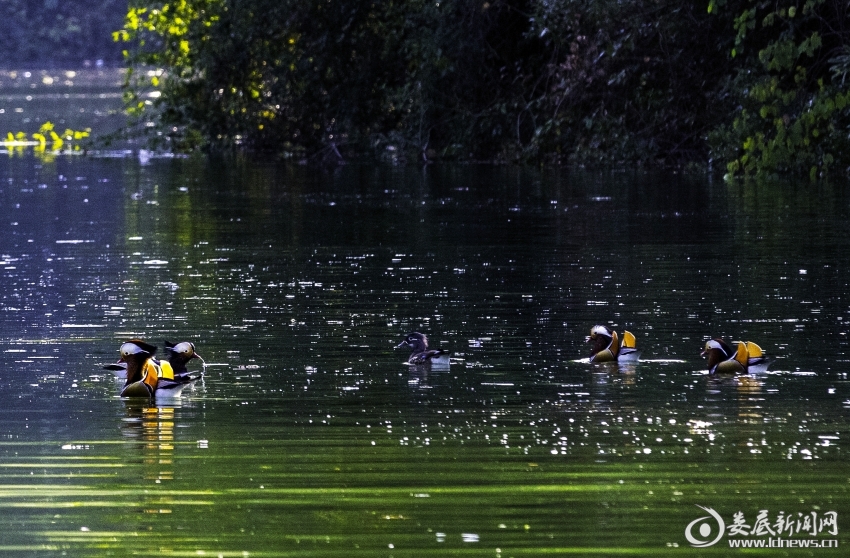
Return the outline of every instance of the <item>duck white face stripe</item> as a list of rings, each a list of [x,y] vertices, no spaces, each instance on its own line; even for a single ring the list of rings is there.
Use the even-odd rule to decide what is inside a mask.
[[[146,351],[137,345],[133,343],[123,343],[120,348],[120,353],[122,357],[139,354],[151,354]]]
[[[600,325],[595,325],[591,330],[591,337],[594,337],[596,335],[602,335],[608,337],[613,337],[607,327]]]
[[[194,353],[194,345],[190,342],[181,342],[176,345],[171,349],[173,352],[180,353],[186,355],[190,355]]]

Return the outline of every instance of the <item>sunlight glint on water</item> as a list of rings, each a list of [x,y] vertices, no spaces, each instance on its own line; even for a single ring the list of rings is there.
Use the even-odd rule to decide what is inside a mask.
[[[0,418],[0,552],[15,553],[266,556],[442,556],[455,551],[484,556],[535,556],[543,553],[688,552],[685,528],[708,505],[728,519],[741,510],[751,524],[758,513],[838,512],[840,544],[848,501],[845,444],[850,393],[847,383],[847,204],[845,190],[825,188],[816,195],[785,186],[729,187],[694,177],[566,175],[485,167],[371,168],[353,166],[330,171],[220,161],[57,158],[48,162],[16,154],[5,162],[0,180],[0,328],[4,401]],[[207,366],[204,380],[177,403],[159,406],[116,398],[121,383],[101,366],[116,361],[122,339],[194,341]],[[709,336],[758,342],[777,360],[764,375],[709,379],[699,353]],[[585,337],[596,322],[635,332],[645,361],[619,368],[578,362],[586,353]],[[433,346],[451,351],[452,365],[444,371],[408,367],[406,350],[394,348],[406,332],[427,331]],[[725,556],[727,544],[700,551]]]

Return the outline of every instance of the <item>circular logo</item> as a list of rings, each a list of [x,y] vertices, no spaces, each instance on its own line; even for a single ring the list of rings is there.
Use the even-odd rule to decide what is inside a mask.
[[[696,505],[711,515],[705,516],[694,520],[688,524],[685,530],[685,537],[693,547],[702,548],[708,547],[714,545],[721,539],[725,532],[725,523],[719,514],[713,508]],[[694,530],[696,527],[697,534],[695,537]],[[712,540],[711,538],[715,533],[716,528],[716,535]]]

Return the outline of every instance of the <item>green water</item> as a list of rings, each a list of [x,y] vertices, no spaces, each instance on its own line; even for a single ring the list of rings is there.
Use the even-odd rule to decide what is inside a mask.
[[[12,556],[483,556],[738,555],[837,555],[846,544],[849,477],[844,441],[848,434],[848,203],[846,186],[727,186],[708,177],[572,173],[471,166],[397,169],[351,165],[331,170],[221,160],[55,157],[48,160],[17,152],[0,162],[0,387],[0,553]],[[122,339],[193,340],[206,363],[204,381],[173,405],[117,398],[121,383],[101,367],[115,360]],[[699,353],[706,339],[755,340],[776,360],[767,373],[720,380],[707,376]],[[738,511],[752,530],[762,509],[775,530],[777,517],[816,517],[812,535],[793,523],[782,539],[838,542],[838,549],[731,550],[729,540],[770,538],[727,534]],[[644,361],[632,366],[587,365],[585,337],[597,322],[634,332]],[[449,371],[409,368],[396,344],[411,330],[427,332],[433,344],[453,352]],[[696,549],[684,536],[689,523],[708,514],[697,505],[716,509],[728,531],[715,545]],[[817,523],[835,512],[838,530]]]

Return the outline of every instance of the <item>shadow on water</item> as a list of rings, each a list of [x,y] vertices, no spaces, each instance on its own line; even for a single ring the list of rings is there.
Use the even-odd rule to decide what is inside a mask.
[[[821,187],[830,209],[818,213],[814,195],[793,185],[726,186],[698,176],[607,174],[473,166],[382,168],[351,165],[329,171],[240,160],[58,158],[48,162],[17,154],[0,167],[0,332],[4,404],[0,412],[0,553],[142,555],[395,556],[690,553],[728,555],[730,540],[768,540],[755,523],[764,509],[778,538],[846,541],[842,531],[830,534],[829,511],[843,517],[848,501],[843,440],[847,437],[846,303],[847,189]],[[117,399],[121,383],[101,366],[115,361],[120,341],[130,338],[195,342],[207,363],[204,382],[174,406]],[[767,373],[733,378],[710,377],[699,354],[707,338],[754,340],[778,359]],[[587,364],[584,337],[597,322],[635,332],[643,362],[616,366]],[[419,330],[453,357],[447,369],[407,366],[405,352],[393,350],[403,334]],[[720,542],[699,549],[685,535],[689,524],[707,513],[697,505],[715,509],[729,527]],[[812,515],[825,522],[806,532],[777,519]]]

